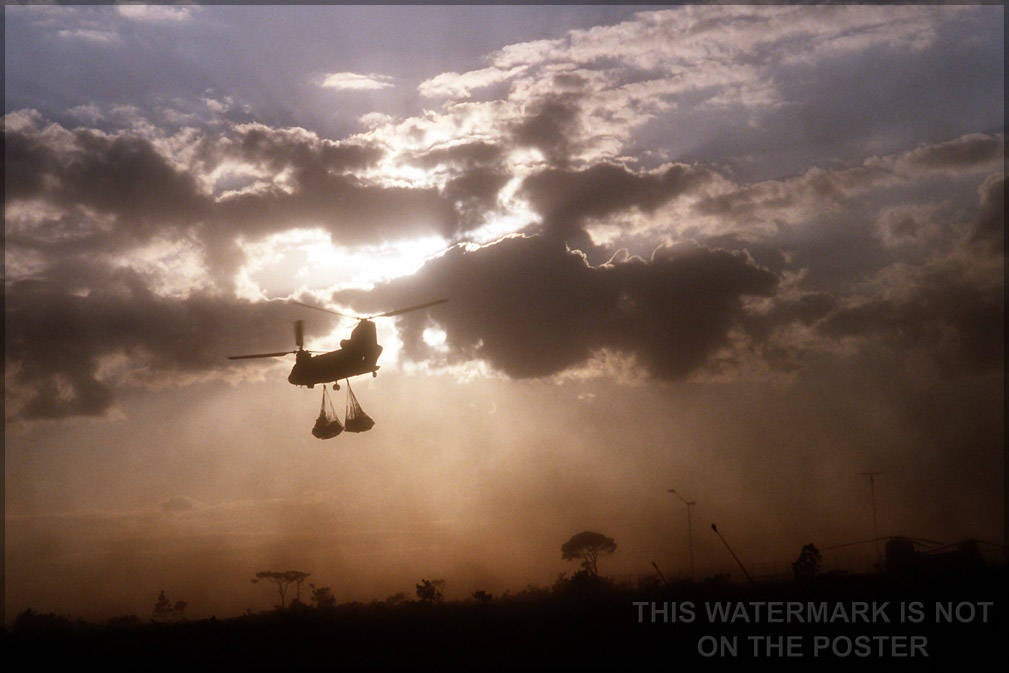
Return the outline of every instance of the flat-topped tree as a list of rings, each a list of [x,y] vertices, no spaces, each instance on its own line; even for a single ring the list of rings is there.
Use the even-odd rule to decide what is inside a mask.
[[[617,546],[614,540],[600,533],[584,531],[571,537],[561,548],[563,560],[576,560],[581,559],[581,565],[584,570],[593,577],[598,576],[598,569],[597,565],[599,556],[613,553]]]
[[[291,584],[296,585],[296,595],[295,600],[300,600],[300,589],[302,584],[311,574],[294,570],[286,571],[261,571],[256,573],[256,577],[250,581],[257,583],[261,580],[265,580],[273,583],[277,586],[281,601],[280,607],[282,609],[286,607],[286,593]]]

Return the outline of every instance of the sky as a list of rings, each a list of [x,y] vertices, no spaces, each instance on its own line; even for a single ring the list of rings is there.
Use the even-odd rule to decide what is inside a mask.
[[[612,536],[618,549],[598,562],[601,574],[624,579],[654,572],[686,578],[692,549],[698,577],[741,571],[711,528],[712,522],[754,576],[786,572],[804,544],[815,543],[828,569],[870,569],[876,532],[944,543],[1004,541],[1004,8],[1000,6],[619,6],[4,6],[5,607],[7,620],[26,608],[86,618],[149,614],[161,589],[196,618],[270,609],[278,596],[250,581],[259,570],[302,570],[341,601],[383,600],[427,578],[444,579],[448,599],[548,585],[577,566],[561,558],[561,544],[584,529]],[[294,357],[235,361],[226,356],[294,349],[293,321],[304,320],[307,348],[337,349],[355,322],[301,307],[290,299],[353,315],[372,315],[442,298],[447,303],[376,321],[383,350],[379,375],[350,382],[375,428],[322,441],[310,435],[322,393],[286,382]],[[342,411],[347,386],[333,396]]]

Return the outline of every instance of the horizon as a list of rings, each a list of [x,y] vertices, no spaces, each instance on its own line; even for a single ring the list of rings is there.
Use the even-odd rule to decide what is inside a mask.
[[[576,573],[577,564],[570,560],[565,570],[546,583],[528,582],[521,586],[497,587],[458,588],[447,578],[418,576],[414,583],[382,596],[341,596],[325,580],[292,568],[261,570],[249,575],[254,584],[261,581],[256,577],[262,573],[300,573],[305,587],[298,592],[293,579],[286,583],[284,605],[277,601],[277,587],[265,583],[257,589],[267,606],[250,606],[237,613],[224,614],[208,613],[179,595],[163,588],[151,595],[146,609],[92,614],[62,614],[29,607],[8,619],[10,625],[22,614],[49,615],[83,622],[114,623],[127,618],[143,619],[149,615],[152,622],[201,621],[267,615],[297,608],[326,609],[326,605],[317,603],[312,593],[317,589],[330,590],[334,608],[358,605],[398,605],[412,603],[466,604],[523,600],[529,597],[546,599],[563,597],[563,587]],[[688,571],[658,574],[653,565],[648,572],[606,573],[605,566],[614,560],[608,555],[596,577],[604,583],[596,591],[649,594],[658,591],[680,592],[691,598],[698,592],[718,592],[733,588],[798,586],[808,589],[815,586],[830,587],[830,582],[870,580],[899,583],[915,576],[910,568],[886,568],[887,554],[882,554],[878,563],[874,552],[840,556],[829,547],[817,550],[823,554],[814,574],[820,585],[797,578],[790,562],[744,563],[745,570],[733,559],[730,565],[716,563],[697,569],[693,580]],[[971,539],[949,544],[894,535],[881,537],[880,540],[908,541],[915,545],[920,560],[945,551],[957,551],[962,544],[977,543],[978,560],[986,571],[997,572],[1006,568],[1004,545]],[[437,583],[439,589],[436,599],[421,594],[421,585],[428,581]],[[936,569],[925,575],[941,582],[949,582],[953,576]],[[159,615],[155,604],[162,599],[175,606]],[[871,539],[836,546],[873,545]],[[795,596],[784,594],[780,601],[797,601]],[[852,588],[866,589],[864,585],[852,584]]]

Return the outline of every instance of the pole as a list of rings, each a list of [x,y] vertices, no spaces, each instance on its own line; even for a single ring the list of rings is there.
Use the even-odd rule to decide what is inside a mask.
[[[687,507],[688,529],[688,539],[690,568],[690,578],[692,583],[695,579],[695,572],[694,549],[692,535],[692,530],[691,507],[695,504],[692,500],[686,503]]]
[[[722,535],[719,532],[715,524],[713,522],[711,525],[712,530],[716,533],[739,566],[743,573],[750,582],[753,582],[753,579],[748,572]]]
[[[676,496],[687,506],[688,532],[688,543],[690,567],[690,578],[693,583],[695,579],[694,551],[692,537],[692,525],[691,508],[697,503],[694,501],[687,501],[674,489],[667,489]]]
[[[880,472],[864,472],[859,474],[864,476],[868,476],[870,485],[870,495],[873,519],[873,535],[876,557],[877,570],[881,568],[882,560],[879,545],[878,523],[876,503],[874,488],[874,478],[881,473]]]

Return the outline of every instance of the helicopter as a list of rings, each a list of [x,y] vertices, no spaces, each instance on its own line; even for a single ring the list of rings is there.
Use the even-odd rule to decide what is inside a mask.
[[[291,303],[359,321],[348,338],[341,340],[339,349],[315,355],[304,347],[304,332],[303,321],[299,320],[294,322],[296,350],[266,353],[228,356],[228,359],[243,359],[286,356],[292,353],[297,358],[288,378],[290,384],[312,388],[317,384],[333,383],[334,390],[339,390],[339,380],[370,373],[375,378],[380,367],[376,363],[384,348],[378,344],[376,328],[373,318],[390,317],[444,303],[446,298],[425,303],[365,317],[350,316],[317,306],[295,301]]]

